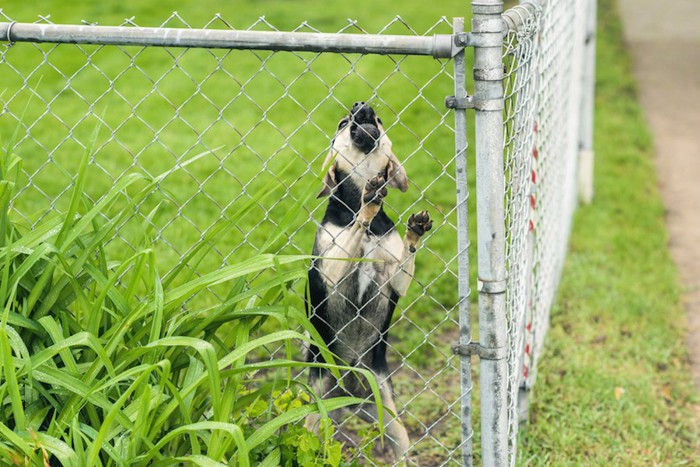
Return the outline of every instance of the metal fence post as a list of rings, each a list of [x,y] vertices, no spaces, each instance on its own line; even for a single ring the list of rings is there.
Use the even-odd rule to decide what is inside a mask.
[[[582,83],[581,115],[580,119],[579,142],[579,196],[582,202],[587,204],[591,202],[593,197],[594,160],[593,139],[593,133],[595,82],[596,19],[597,9],[597,0],[588,0],[585,8],[584,39]]]
[[[458,275],[459,313],[459,343],[463,348],[471,343],[470,322],[469,244],[468,227],[468,218],[467,143],[466,107],[454,105],[455,129],[456,180],[458,229],[457,227],[458,247]],[[461,399],[462,459],[461,465],[468,467],[473,465],[472,392],[473,387],[471,375],[471,359],[469,353],[461,352],[460,357],[461,388],[460,395]],[[456,102],[467,99],[466,82],[465,49],[461,49],[453,58],[454,68],[454,97]],[[453,31],[455,36],[464,32],[464,18],[453,18]]]
[[[508,456],[507,413],[507,392],[508,382],[506,353],[507,347],[506,306],[505,223],[504,196],[505,191],[503,121],[504,96],[503,83],[504,72],[502,54],[503,34],[505,25],[501,16],[503,6],[501,0],[477,0],[472,3],[473,14],[472,29],[474,34],[488,39],[488,47],[475,47],[474,71],[475,85],[476,176],[477,210],[479,321],[480,346],[483,350],[480,365],[482,462],[484,466],[502,466],[507,464]]]

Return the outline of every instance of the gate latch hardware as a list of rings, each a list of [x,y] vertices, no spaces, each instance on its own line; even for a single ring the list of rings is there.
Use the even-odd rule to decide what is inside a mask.
[[[474,109],[474,96],[468,96],[461,98],[453,96],[447,96],[445,99],[445,106],[450,109]]]
[[[504,108],[504,103],[503,99],[490,99],[476,100],[473,95],[464,97],[448,96],[445,99],[445,107],[451,109],[474,109],[482,111],[502,111]]]

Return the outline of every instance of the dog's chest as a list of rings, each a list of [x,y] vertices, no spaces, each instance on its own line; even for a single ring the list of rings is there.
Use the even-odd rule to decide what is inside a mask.
[[[370,261],[357,263],[358,274],[357,278],[358,282],[358,297],[364,297],[369,287],[382,289],[387,280],[386,275],[387,270],[386,255],[381,253],[386,249],[382,243],[382,239],[372,236],[365,236],[362,243],[361,257]]]

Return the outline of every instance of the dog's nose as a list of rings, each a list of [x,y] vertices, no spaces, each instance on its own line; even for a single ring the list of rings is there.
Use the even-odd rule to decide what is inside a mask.
[[[371,107],[363,101],[354,102],[351,114],[357,123],[373,123],[373,111]]]
[[[365,102],[363,101],[359,101],[354,103],[351,112],[352,114],[356,114],[361,111],[365,106]]]

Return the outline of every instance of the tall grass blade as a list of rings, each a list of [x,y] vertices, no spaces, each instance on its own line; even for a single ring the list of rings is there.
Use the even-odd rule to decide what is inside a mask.
[[[0,358],[10,401],[14,423],[15,430],[22,431],[26,430],[26,421],[22,398],[17,378],[14,361],[9,340],[4,326],[0,328]]]
[[[33,449],[29,443],[22,437],[18,434],[18,430],[12,430],[6,425],[2,422],[0,422],[0,434],[3,438],[3,441],[7,441],[20,450],[26,457],[30,457],[33,451]]]
[[[209,343],[200,339],[189,337],[179,336],[181,337],[167,337],[154,342],[147,345],[146,348],[179,346],[192,348],[198,352],[202,359],[206,367],[210,382],[210,396],[212,399],[212,403],[215,419],[219,419],[222,415],[220,412],[220,392],[221,388],[219,371],[217,367],[217,360],[216,353],[213,346]]]
[[[122,408],[133,392],[141,386],[147,379],[153,371],[157,369],[159,365],[149,365],[135,380],[111,407],[106,414],[93,445],[88,454],[88,465],[95,465],[99,457],[101,450],[101,446],[109,441],[108,436],[111,426],[115,419],[121,414]],[[129,427],[122,427],[125,429],[132,429]]]
[[[63,225],[57,237],[57,245],[61,246],[69,228],[72,227],[72,220],[74,219],[83,196],[85,182],[89,163],[93,154],[93,150],[97,140],[101,124],[99,120],[94,129],[91,137],[81,159],[78,169],[78,173],[72,185],[72,194],[68,210],[65,216],[66,221]]]
[[[234,441],[238,449],[239,466],[244,467],[250,467],[247,445],[242,429],[237,424],[211,421],[199,422],[179,427],[166,434],[151,450],[151,452],[159,450],[173,439],[187,432],[196,432],[207,431],[212,432],[219,431],[228,433]]]
[[[203,455],[194,455],[192,456],[188,456],[175,458],[174,460],[182,463],[195,465],[203,467],[228,467],[228,465],[226,464],[215,461],[215,460]]]

